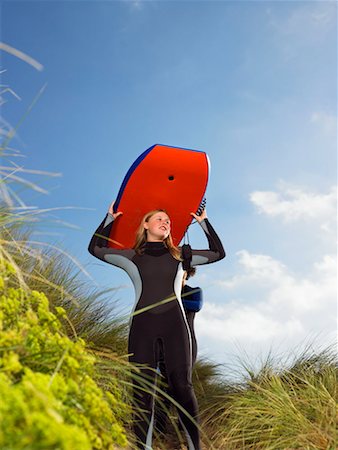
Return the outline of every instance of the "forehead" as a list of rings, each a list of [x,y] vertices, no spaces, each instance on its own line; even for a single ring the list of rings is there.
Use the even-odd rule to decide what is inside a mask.
[[[160,218],[170,220],[169,216],[166,213],[162,212],[157,212],[159,213],[155,213],[152,217],[151,215],[151,219],[158,218]]]

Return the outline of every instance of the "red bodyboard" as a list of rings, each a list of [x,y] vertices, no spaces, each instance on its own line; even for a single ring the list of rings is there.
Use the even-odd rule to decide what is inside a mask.
[[[201,151],[191,150],[157,144],[151,147],[141,154],[139,158],[134,162],[124,179],[114,205],[114,212],[122,211],[123,215],[117,217],[110,235],[109,247],[118,248],[130,248],[134,246],[136,233],[143,216],[148,212],[155,209],[165,209],[171,220],[171,232],[175,246],[179,244],[192,220],[190,213],[197,211],[204,196],[208,181],[209,167],[209,162],[207,154]]]

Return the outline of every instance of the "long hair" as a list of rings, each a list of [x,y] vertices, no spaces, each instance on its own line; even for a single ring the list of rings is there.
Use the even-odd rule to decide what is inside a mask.
[[[144,215],[137,230],[136,235],[135,243],[133,247],[137,254],[143,254],[143,246],[147,241],[147,237],[146,230],[144,227],[144,223],[149,221],[150,218],[155,214],[159,212],[163,212],[167,214],[167,212],[163,209],[157,209],[151,211]],[[169,234],[168,237],[163,240],[163,242],[168,249],[171,255],[177,260],[182,261],[180,249],[174,245],[173,240],[171,234]]]

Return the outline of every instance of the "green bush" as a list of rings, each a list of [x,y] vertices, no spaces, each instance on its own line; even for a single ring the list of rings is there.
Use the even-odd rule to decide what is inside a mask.
[[[84,340],[79,338],[72,340],[63,332],[60,317],[66,317],[66,311],[60,307],[55,308],[55,314],[50,311],[48,298],[41,292],[7,286],[14,275],[14,268],[7,262],[0,259],[0,446],[1,450],[34,449],[82,450],[91,449],[114,449],[114,445],[123,446],[127,445],[125,432],[121,419],[126,412],[119,401],[119,393],[115,385],[116,396],[99,388],[95,380],[95,357],[87,351]]]

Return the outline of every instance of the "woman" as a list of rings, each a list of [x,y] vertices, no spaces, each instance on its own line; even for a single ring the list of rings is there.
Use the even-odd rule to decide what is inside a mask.
[[[175,400],[185,409],[194,420],[194,423],[182,411],[178,410],[180,420],[187,437],[189,450],[200,450],[199,430],[196,424],[198,420],[198,408],[191,381],[192,361],[192,340],[181,298],[181,291],[184,274],[180,249],[174,246],[170,232],[171,228],[170,218],[164,210],[153,210],[144,216],[137,232],[134,248],[121,250],[107,247],[107,241],[114,221],[122,212],[113,212],[113,202],[106,216],[94,234],[89,245],[89,252],[98,258],[123,269],[128,273],[134,285],[136,297],[135,305],[130,327],[128,346],[131,362],[150,367],[142,369],[144,375],[155,382],[155,370],[160,360],[164,359],[170,390]],[[153,396],[139,387],[138,383],[134,381],[134,398],[139,408],[144,411],[143,418],[134,422],[134,430],[137,440],[138,449],[151,449],[153,422]],[[205,209],[201,215],[191,214],[201,226],[209,242],[209,250],[192,250],[192,266],[211,263],[222,259],[225,255],[221,242],[208,220]]]

